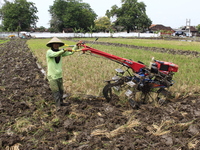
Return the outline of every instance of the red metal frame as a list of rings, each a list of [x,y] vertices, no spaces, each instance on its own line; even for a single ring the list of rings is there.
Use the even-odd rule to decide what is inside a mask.
[[[90,51],[91,53],[99,55],[107,58],[118,63],[124,64],[128,66],[135,72],[139,72],[141,68],[145,68],[145,65],[131,60],[129,59],[124,58],[113,55],[99,50],[93,48],[86,45],[82,45],[84,48],[82,50],[84,54],[86,51]]]

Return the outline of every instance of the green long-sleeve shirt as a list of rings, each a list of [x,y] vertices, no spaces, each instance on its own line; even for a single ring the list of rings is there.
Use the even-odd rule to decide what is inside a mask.
[[[50,49],[49,49],[46,54],[47,68],[47,76],[48,80],[56,79],[61,78],[62,78],[62,57],[74,54],[74,52],[69,52],[67,51],[65,52],[62,50],[55,52]],[[55,57],[57,57],[60,56],[60,60],[59,63],[56,63],[55,61]],[[73,49],[74,50],[78,49],[78,47],[76,46],[74,46]]]

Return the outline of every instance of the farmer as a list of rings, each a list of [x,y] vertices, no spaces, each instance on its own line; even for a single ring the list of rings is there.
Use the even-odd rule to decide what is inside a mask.
[[[64,44],[61,40],[56,37],[54,37],[46,44],[46,46],[51,48],[46,52],[47,67],[47,79],[48,79],[51,90],[52,91],[56,106],[62,106],[64,105],[63,100],[63,95],[64,89],[63,85],[62,72],[62,57],[74,54],[75,53],[71,51],[74,50],[78,49],[81,45],[81,41],[79,42],[72,48],[69,47],[65,49],[60,49],[58,48],[64,45]]]

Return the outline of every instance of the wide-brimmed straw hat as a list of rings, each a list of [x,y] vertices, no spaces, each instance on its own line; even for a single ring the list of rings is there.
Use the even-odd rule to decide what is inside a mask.
[[[64,42],[63,42],[59,39],[57,37],[53,37],[46,45],[48,47],[52,47],[52,44],[56,43],[61,45],[60,46],[60,47],[64,45]]]

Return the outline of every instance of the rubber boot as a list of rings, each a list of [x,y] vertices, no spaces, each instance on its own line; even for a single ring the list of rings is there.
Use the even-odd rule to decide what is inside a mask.
[[[64,99],[60,98],[60,105],[63,106],[64,102],[63,104],[63,100]]]
[[[56,92],[52,95],[54,95],[54,98],[56,106],[59,107],[61,106],[60,93],[58,92]]]
[[[60,94],[60,105],[63,106],[63,91],[61,89]]]

